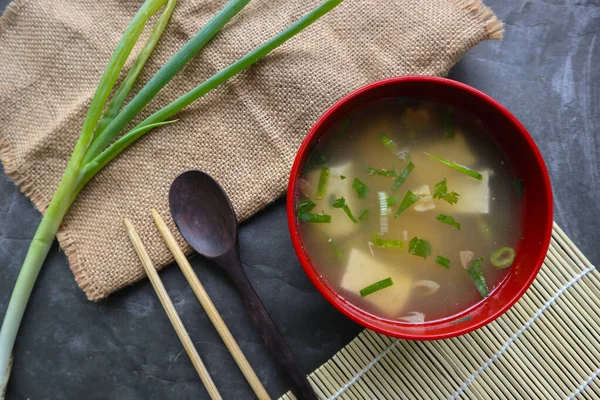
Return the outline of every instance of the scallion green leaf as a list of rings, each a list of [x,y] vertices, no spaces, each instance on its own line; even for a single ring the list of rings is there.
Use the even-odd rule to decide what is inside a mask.
[[[450,268],[450,260],[442,256],[437,256],[435,262],[445,268]]]
[[[436,218],[437,220],[441,222],[452,226],[456,228],[456,229],[460,231],[461,229],[461,224],[455,220],[452,216],[450,216],[440,213]]]
[[[395,191],[399,189],[401,185],[405,182],[409,175],[415,167],[415,165],[411,162],[409,162],[407,166],[403,169],[397,177],[392,185],[392,190]]]
[[[382,280],[374,283],[360,290],[360,293],[361,297],[365,297],[383,289],[384,289],[393,285],[393,282],[390,276],[387,278]]]
[[[412,191],[408,190],[401,203],[397,211],[396,212],[394,217],[397,218],[406,210],[420,199],[420,197],[414,194]]]
[[[499,268],[507,268],[511,266],[515,259],[516,253],[514,249],[510,247],[502,247],[492,254],[490,260],[493,266]]]
[[[467,267],[467,273],[474,283],[477,289],[483,298],[488,297],[489,291],[485,279],[481,265],[482,261],[479,257],[479,259],[474,259],[470,261]]]
[[[315,199],[319,200],[323,199],[323,197],[325,194],[327,187],[329,179],[330,173],[330,169],[326,167],[322,167],[320,175],[317,190],[317,192],[315,196]]]
[[[478,180],[482,180],[483,176],[479,173],[467,167],[448,160],[442,158],[429,153],[425,152],[425,154],[437,161],[438,161],[464,174],[474,178]]]
[[[372,243],[376,246],[381,248],[394,249],[403,249],[404,245],[403,241],[399,240],[381,239],[376,233],[373,238]]]
[[[342,175],[340,175],[340,179],[342,180],[346,179],[346,176]]]
[[[367,218],[368,216],[368,212],[369,214],[368,210],[365,209],[360,215],[358,219],[362,221],[363,220]]]
[[[266,42],[237,61],[221,70],[193,89],[161,109],[155,112],[137,125],[135,129],[159,122],[167,120],[192,103],[205,95],[220,85],[252,65],[305,29],[324,15],[340,4],[344,0],[325,0],[312,10],[297,20],[274,37]],[[120,153],[123,149],[119,148],[115,148],[111,145],[105,152],[116,152],[113,158]],[[114,121],[105,129],[110,131],[110,126],[114,123],[125,110],[125,108]],[[135,116],[136,115],[132,115],[128,122]]]
[[[370,190],[364,183],[357,178],[356,177],[353,181],[352,186],[359,198],[365,198],[369,192]]]
[[[299,220],[304,222],[323,223],[330,223],[331,221],[331,216],[326,214],[316,214],[304,212],[300,212],[299,214],[298,212],[298,218]]]
[[[413,255],[421,257],[425,259],[432,254],[431,246],[429,241],[415,237],[409,242],[408,251]]]

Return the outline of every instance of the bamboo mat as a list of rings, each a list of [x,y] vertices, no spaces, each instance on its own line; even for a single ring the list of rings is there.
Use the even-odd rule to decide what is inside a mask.
[[[331,359],[312,373],[309,377],[320,399],[511,399],[600,399],[600,382],[596,379],[600,373],[600,299],[597,295],[600,284],[600,275],[558,225],[554,224],[550,248],[539,275],[521,300],[500,318],[492,323],[469,334],[451,339],[427,342],[400,340],[365,330]],[[280,399],[291,400],[295,397],[288,392]]]

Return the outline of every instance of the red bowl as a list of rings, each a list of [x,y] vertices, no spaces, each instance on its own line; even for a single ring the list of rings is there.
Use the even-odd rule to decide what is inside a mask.
[[[553,219],[552,192],[548,173],[542,157],[533,140],[521,123],[502,105],[487,95],[467,85],[444,78],[424,76],[407,76],[388,79],[370,84],[351,93],[332,106],[314,125],[301,145],[292,168],[287,193],[287,216],[292,242],[303,269],[316,287],[329,302],[345,315],[365,327],[387,335],[414,340],[431,340],[448,338],[465,334],[493,321],[510,308],[523,295],[535,278],[543,263],[550,241]],[[445,103],[464,110],[480,120],[507,155],[524,182],[525,192],[522,218],[524,234],[518,249],[516,258],[506,277],[487,298],[469,309],[445,319],[419,324],[411,324],[377,317],[354,306],[344,299],[325,282],[313,266],[303,246],[299,232],[296,214],[297,188],[298,179],[310,153],[319,139],[335,124],[355,109],[371,101],[400,96],[425,99]]]

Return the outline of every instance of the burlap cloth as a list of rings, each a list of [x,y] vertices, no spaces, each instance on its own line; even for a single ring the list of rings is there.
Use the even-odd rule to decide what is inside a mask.
[[[167,218],[169,183],[186,169],[203,169],[217,178],[232,198],[239,219],[244,220],[283,194],[294,155],[308,129],[327,108],[346,93],[376,79],[406,74],[446,75],[452,65],[468,50],[485,39],[500,39],[503,25],[479,0],[346,0],[340,6],[265,59],[179,114],[176,124],[153,131],[107,167],[83,191],[68,214],[57,237],[79,285],[91,300],[97,300],[144,277],[144,272],[125,233],[122,220],[126,215],[133,221],[157,266],[164,266],[173,261],[151,219],[149,209],[154,206]],[[5,171],[42,212],[51,199],[78,136],[87,107],[111,53],[142,0],[17,0],[10,5],[0,20],[0,155]],[[253,0],[149,105],[152,110],[174,99],[269,38],[317,4],[319,0]],[[167,30],[140,79],[143,83],[224,4],[225,0],[180,0]]]

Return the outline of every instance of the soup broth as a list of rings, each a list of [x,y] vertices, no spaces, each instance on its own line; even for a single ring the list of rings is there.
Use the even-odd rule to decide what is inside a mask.
[[[514,173],[508,159],[485,129],[469,115],[446,105],[413,99],[399,98],[372,102],[356,110],[327,132],[312,151],[299,182],[296,203],[301,241],[316,270],[334,291],[356,307],[379,317],[414,323],[426,322],[452,316],[474,306],[497,287],[509,271],[521,237],[521,211],[522,183]]]

